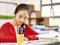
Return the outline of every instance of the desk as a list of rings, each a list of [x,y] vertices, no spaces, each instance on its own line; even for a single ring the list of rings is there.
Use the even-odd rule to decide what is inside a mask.
[[[34,43],[30,42],[23,45],[56,45],[60,44],[59,42],[32,42]],[[0,43],[0,45],[17,45],[17,43]]]
[[[23,45],[56,45],[60,44],[60,42],[56,41],[58,40],[53,40],[53,42],[51,38],[50,40],[45,39],[41,39],[41,40],[29,41],[25,41],[24,40]],[[17,43],[0,43],[0,45],[17,45]]]

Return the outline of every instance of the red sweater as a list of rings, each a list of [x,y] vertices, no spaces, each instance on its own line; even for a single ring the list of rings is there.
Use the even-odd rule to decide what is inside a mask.
[[[16,35],[15,30],[13,26],[13,25],[8,22],[6,23],[1,27],[0,34],[0,42],[16,42]],[[27,39],[28,37],[28,40],[37,40],[38,38],[34,36],[38,35],[39,34],[32,29],[26,24],[25,25],[26,29],[24,35]]]

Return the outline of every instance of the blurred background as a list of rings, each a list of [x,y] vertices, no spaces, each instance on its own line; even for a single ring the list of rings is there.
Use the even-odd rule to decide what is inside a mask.
[[[24,3],[29,5],[29,8],[31,12],[28,19],[27,23],[33,28],[35,29],[46,28],[52,28],[59,29],[60,27],[60,0],[0,0],[0,26],[1,28],[2,24],[6,22],[11,20],[13,18],[14,14],[13,14],[15,9],[18,4],[23,3]],[[36,27],[35,28],[35,26],[36,26]]]
[[[60,27],[60,22],[59,24],[60,20],[60,0],[37,0],[39,1],[35,0],[0,0],[0,21],[1,19],[0,24],[1,26],[1,22],[6,22],[3,20],[7,19],[6,20],[10,19],[9,20],[12,18],[13,18],[13,14],[16,6],[21,3],[25,3],[28,4],[30,9],[31,13],[28,20],[29,20],[28,23],[30,25],[40,25],[42,21],[44,23],[42,24],[49,27],[53,26],[53,27],[57,26],[55,27]]]
[[[50,34],[50,36],[48,37],[48,36],[44,35],[45,37],[49,38],[49,37],[54,37],[54,38],[60,36],[59,33],[60,33],[60,0],[0,0],[0,28],[2,26],[3,23],[7,22],[7,21],[10,21],[13,18],[14,14],[13,14],[16,7],[18,4],[24,3],[29,5],[29,8],[31,12],[27,21],[28,24],[30,25],[34,30],[37,31],[38,33],[40,33],[40,34]],[[54,36],[56,36],[54,37]],[[41,37],[41,36],[40,37]],[[43,36],[42,36],[43,37]]]

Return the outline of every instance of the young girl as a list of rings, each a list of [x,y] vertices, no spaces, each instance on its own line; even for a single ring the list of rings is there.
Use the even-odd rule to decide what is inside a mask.
[[[28,40],[38,40],[38,38],[34,36],[38,35],[38,33],[34,31],[34,30],[29,27],[30,26],[25,23],[27,18],[29,14],[29,6],[26,4],[19,4],[16,8],[14,14],[14,18],[11,20],[13,21],[7,22],[6,23],[2,25],[0,32],[0,42],[16,42],[16,33],[17,27],[22,25],[24,23],[26,28],[24,34],[25,39]]]

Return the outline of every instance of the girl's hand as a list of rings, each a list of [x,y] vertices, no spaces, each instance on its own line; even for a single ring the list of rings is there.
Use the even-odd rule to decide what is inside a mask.
[[[24,41],[28,41],[29,40],[25,37],[24,36]]]

